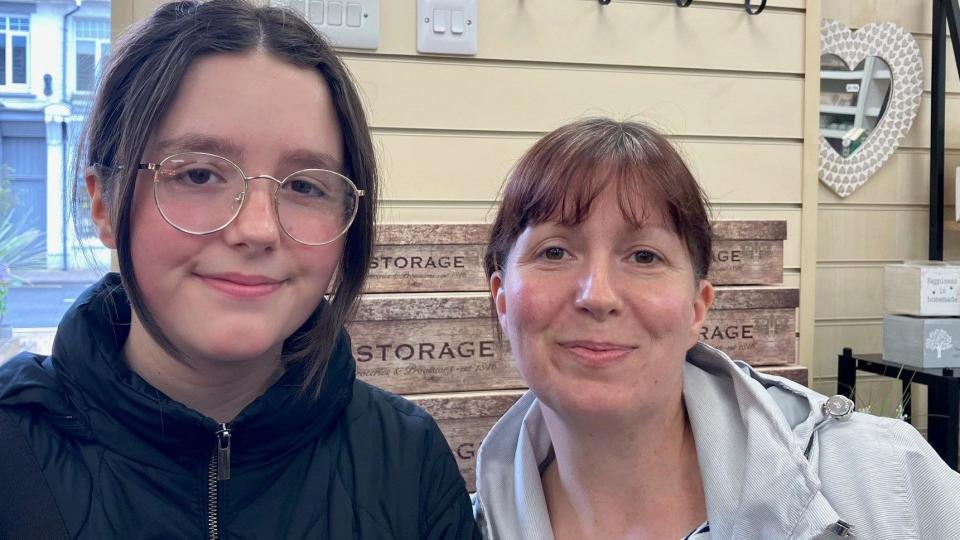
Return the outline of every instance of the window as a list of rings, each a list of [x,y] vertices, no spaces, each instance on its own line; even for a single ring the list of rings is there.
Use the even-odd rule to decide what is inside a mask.
[[[26,91],[28,84],[28,44],[30,25],[30,19],[26,17],[4,16],[0,15],[0,89],[20,91]]]
[[[79,92],[93,92],[100,73],[100,67],[110,51],[110,24],[108,19],[78,18],[74,20],[75,40],[75,90]]]

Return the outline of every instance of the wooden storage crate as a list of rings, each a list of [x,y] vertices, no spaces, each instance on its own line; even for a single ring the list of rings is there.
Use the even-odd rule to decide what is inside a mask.
[[[485,224],[387,224],[378,226],[375,246],[366,287],[367,293],[486,291],[488,286],[483,269],[482,260],[489,232],[489,226]],[[786,237],[786,223],[782,221],[718,221],[713,224],[715,237],[712,256],[712,268],[708,278],[716,285],[773,284],[781,283],[783,274],[783,241]]]
[[[523,388],[524,384],[515,367],[506,342],[500,344],[488,294],[468,293],[442,296],[386,295],[368,295],[362,299],[360,309],[349,327],[359,378],[395,392],[405,394]],[[701,331],[701,340],[755,366],[788,365],[795,363],[796,313],[799,297],[799,290],[788,288],[718,288],[715,302]]]
[[[476,456],[482,440],[496,422],[522,395],[524,391],[501,391],[497,392],[463,393],[420,396],[410,396],[409,399],[426,410],[436,421],[447,440],[456,459],[469,491],[475,491],[475,470]]]

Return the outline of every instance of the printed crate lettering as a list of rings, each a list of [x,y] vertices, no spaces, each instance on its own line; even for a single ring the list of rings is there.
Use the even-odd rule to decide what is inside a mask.
[[[355,319],[349,326],[359,377],[371,383],[397,393],[409,394],[416,393],[518,388],[525,386],[514,365],[506,340],[502,344],[496,339],[496,321],[492,318],[487,294],[439,297],[399,297],[365,296]]]
[[[439,395],[411,396],[410,399],[433,416],[444,435],[456,459],[469,491],[475,491],[475,468],[476,456],[482,440],[496,422],[522,395],[524,391],[502,391],[498,392],[471,393]]]
[[[484,224],[386,224],[378,226],[375,246],[366,285],[366,293],[384,292],[482,291],[487,289],[482,263],[483,254],[487,241],[489,226]]]
[[[714,304],[700,332],[701,340],[727,353],[731,358],[745,361],[755,366],[796,364],[796,308],[799,303],[799,290],[786,288],[749,288],[717,287]]]

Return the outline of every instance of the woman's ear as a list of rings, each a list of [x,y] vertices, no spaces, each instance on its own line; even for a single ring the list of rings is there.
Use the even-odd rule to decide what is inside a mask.
[[[694,321],[691,329],[695,337],[695,341],[699,336],[701,327],[705,321],[710,308],[714,300],[715,292],[711,283],[705,279],[699,281],[694,299]]]
[[[102,181],[99,174],[94,167],[87,167],[84,172],[84,179],[91,203],[91,217],[98,230],[100,240],[107,247],[111,249],[116,249],[116,241],[109,212],[103,196],[103,190]]]
[[[504,288],[504,283],[502,270],[498,270],[491,275],[489,284],[491,293],[499,322],[502,329],[506,331],[506,292]]]

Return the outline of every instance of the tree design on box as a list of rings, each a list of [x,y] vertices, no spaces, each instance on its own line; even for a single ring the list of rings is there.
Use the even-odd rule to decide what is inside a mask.
[[[934,329],[928,336],[925,342],[925,348],[936,351],[938,360],[942,358],[942,352],[950,349],[953,345],[953,340],[949,333],[942,329]]]

